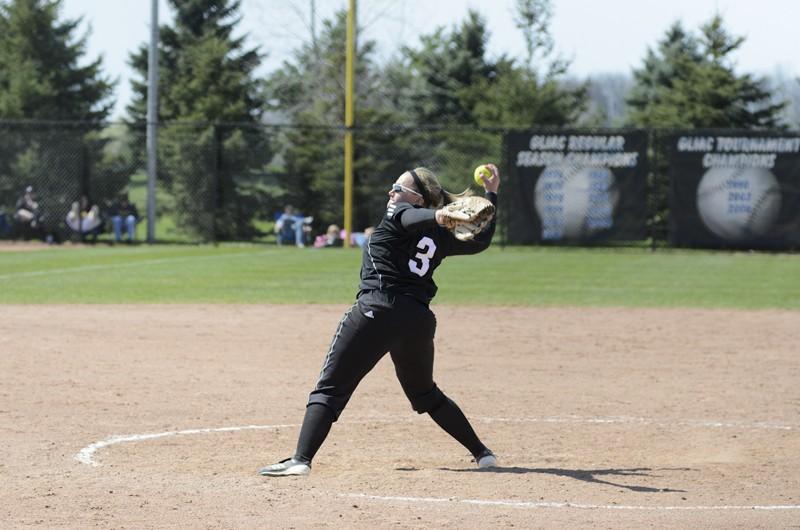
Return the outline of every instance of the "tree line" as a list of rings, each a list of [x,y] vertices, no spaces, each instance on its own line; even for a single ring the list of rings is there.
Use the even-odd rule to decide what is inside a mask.
[[[356,227],[368,226],[384,202],[385,185],[413,161],[438,161],[445,185],[462,189],[472,164],[485,158],[499,158],[498,130],[538,127],[596,127],[600,126],[765,129],[798,128],[800,121],[791,122],[790,98],[781,99],[767,79],[736,71],[734,57],[745,40],[728,32],[719,14],[694,31],[675,21],[628,77],[607,77],[596,82],[569,77],[569,63],[559,58],[550,32],[551,0],[516,0],[514,20],[526,43],[525,58],[489,57],[486,19],[472,9],[457,24],[425,34],[387,60],[378,60],[374,41],[358,39],[356,70]],[[256,73],[269,50],[250,46],[236,30],[242,16],[241,0],[168,0],[174,21],[160,27],[159,58],[160,178],[170,191],[177,221],[201,239],[249,238],[257,232],[253,223],[256,213],[290,202],[322,223],[341,222],[346,12],[342,11],[323,21],[319,33],[296,49],[280,67],[260,78]],[[80,136],[92,142],[89,156],[98,169],[83,180],[102,177],[105,195],[124,192],[132,172],[143,168],[147,86],[147,41],[130,53],[133,97],[126,109],[124,142],[108,150],[108,119],[113,108],[115,83],[104,71],[101,57],[86,62],[87,33],[81,33],[82,20],[63,20],[60,0],[0,0],[0,121],[6,124],[33,121],[81,123]],[[35,142],[11,138],[0,147],[0,198],[18,192],[24,177],[60,163],[51,152],[56,137],[41,134]],[[665,177],[655,168],[652,186],[665,188]],[[663,195],[653,206],[656,211],[665,209]]]

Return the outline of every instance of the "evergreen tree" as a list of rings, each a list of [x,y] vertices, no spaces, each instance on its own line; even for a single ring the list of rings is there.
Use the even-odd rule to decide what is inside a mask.
[[[477,12],[470,9],[466,19],[449,33],[442,26],[431,34],[420,36],[421,48],[404,47],[403,52],[413,80],[411,99],[417,109],[416,117],[419,123],[430,124],[472,125],[478,121],[474,111],[474,101],[465,97],[478,82],[492,80],[497,75],[497,64],[485,57],[488,40],[485,19]]]
[[[588,90],[586,83],[581,83],[573,88],[567,85],[563,80],[553,76],[540,79],[539,74],[517,67],[512,61],[498,62],[498,75],[491,83],[481,82],[475,85],[469,95],[474,101],[475,114],[481,125],[518,129],[542,126],[568,126],[578,123],[587,106]]]
[[[425,164],[436,170],[446,188],[459,190],[472,183],[471,172],[477,163],[500,158],[501,132],[488,132],[475,125],[530,127],[535,124],[559,125],[575,120],[584,106],[585,88],[565,89],[559,80],[565,63],[553,60],[543,74],[518,65],[503,56],[496,61],[487,60],[487,35],[481,15],[473,11],[450,32],[441,27],[430,35],[421,35],[419,48],[408,47],[382,66],[374,61],[374,43],[358,41],[356,68],[356,95],[355,226],[375,221],[386,202],[384,193],[392,179],[413,165]],[[339,128],[343,124],[346,14],[343,10],[325,24],[314,44],[308,43],[267,80],[268,100],[273,101],[276,115],[281,115],[303,129],[290,129],[286,134],[285,160],[287,201],[318,218],[319,228],[330,222],[342,222],[342,136]]]
[[[343,135],[345,86],[346,11],[339,11],[330,19],[323,21],[317,39],[300,47],[267,81],[267,99],[272,102],[271,110],[277,115],[283,116],[292,127],[286,129],[282,152],[286,177],[283,183],[284,201],[293,205],[305,214],[315,216],[315,230],[324,231],[328,224],[343,224]],[[400,92],[406,84],[399,83],[403,73],[393,65],[382,70],[375,62],[375,43],[368,41],[357,41],[355,86],[356,114],[354,180],[354,229],[361,229],[376,222],[385,207],[385,192],[391,183],[416,157],[410,153],[415,146],[404,133],[399,135],[387,127],[405,121],[401,110],[394,107],[402,99]]]
[[[731,55],[744,43],[744,38],[731,36],[724,28],[722,18],[717,15],[701,27],[699,36],[686,32],[680,23],[673,24],[658,45],[657,50],[648,50],[642,67],[634,71],[634,86],[628,99],[630,125],[654,128],[713,128],[766,129],[779,127],[785,103],[775,103],[763,80],[756,79],[750,74],[736,75]],[[650,156],[657,161],[649,177],[649,204],[651,232],[656,239],[666,239],[669,213],[669,184],[666,149],[658,134]]]
[[[85,121],[96,125],[107,118],[114,104],[112,97],[113,82],[102,74],[102,56],[83,66],[79,65],[86,52],[87,34],[75,36],[82,19],[59,21],[60,0],[11,0],[0,4],[0,119],[35,119]]]
[[[31,121],[31,123],[6,123],[1,127],[11,131],[0,145],[0,206],[11,206],[27,185],[33,185],[40,197],[40,202],[46,213],[47,231],[54,231],[69,208],[69,204],[90,188],[89,180],[99,171],[96,166],[102,157],[104,143],[97,135],[113,106],[113,82],[103,74],[101,56],[85,64],[87,34],[78,34],[82,20],[60,20],[61,0],[0,0],[0,120]],[[122,186],[117,178],[108,186]],[[46,120],[50,125],[36,124],[35,120]],[[59,121],[70,121],[62,125],[54,123]]]
[[[702,27],[698,37],[685,31],[680,23],[676,23],[668,30],[664,39],[659,43],[657,51],[649,50],[641,68],[634,71],[635,83],[628,102],[631,109],[630,120],[632,125],[650,127],[702,127],[756,129],[774,128],[780,125],[780,114],[786,104],[773,102],[764,81],[747,74],[736,74],[731,56],[744,42],[744,38],[731,36],[724,28],[722,18],[718,14]]]
[[[680,79],[688,79],[693,65],[703,60],[695,37],[687,33],[680,22],[676,22],[668,30],[664,38],[659,42],[657,51],[648,47],[642,68],[633,71],[634,81],[628,100],[630,124],[646,127],[675,125],[681,118],[677,109],[669,107],[665,102],[671,97],[670,93]]]
[[[227,239],[252,236],[255,232],[252,223],[260,194],[254,184],[246,185],[247,174],[262,169],[272,156],[260,120],[263,112],[261,84],[253,75],[261,60],[258,49],[245,48],[245,36],[233,37],[238,22],[241,2],[237,0],[169,0],[175,12],[174,25],[160,27],[159,58],[159,94],[158,119],[164,126],[160,128],[161,164],[159,174],[172,189],[179,223],[193,235],[205,239]],[[134,96],[128,110],[131,129],[138,131],[140,143],[146,119],[147,85],[147,45],[143,44],[129,61],[140,76],[132,82]]]
[[[414,152],[415,158],[409,164],[423,164],[436,171],[444,188],[461,191],[473,181],[470,177],[475,165],[489,159],[498,161],[500,154],[500,134],[482,131],[477,127],[481,120],[477,106],[486,96],[482,88],[492,83],[498,72],[498,63],[487,58],[488,35],[484,18],[478,12],[470,10],[463,21],[449,29],[441,27],[429,34],[419,34],[417,47],[405,46],[392,70],[402,82],[403,91],[400,97],[406,102],[405,110],[409,120],[419,128],[405,132],[405,139],[418,148]],[[500,62],[507,62],[502,56]]]
[[[412,97],[418,109],[417,118],[422,123],[439,123],[515,128],[522,128],[540,125],[564,125],[576,122],[586,106],[586,85],[569,88],[563,81],[568,63],[557,58],[551,58],[554,46],[549,30],[551,11],[549,0],[518,0],[515,22],[525,37],[527,54],[524,63],[520,64],[504,56],[492,61],[487,57],[488,35],[484,18],[476,11],[469,11],[466,19],[449,33],[440,27],[433,34],[420,36],[421,45],[419,49],[405,48],[404,52],[408,60],[407,67],[412,74],[414,91]]]
[[[476,164],[489,160],[501,160],[501,129],[543,126],[563,126],[576,123],[586,108],[586,84],[570,87],[562,80],[568,64],[560,59],[552,59],[553,41],[549,34],[550,5],[548,0],[519,0],[517,24],[524,34],[528,53],[524,63],[519,63],[504,56],[494,59],[487,58],[488,36],[483,16],[471,10],[464,21],[448,33],[441,27],[431,34],[420,36],[421,47],[417,49],[404,48],[408,68],[412,76],[412,100],[417,110],[416,119],[418,123],[469,126],[469,131],[444,130],[431,143],[435,148],[430,158],[440,161],[439,171],[445,184],[454,189],[464,186]]]

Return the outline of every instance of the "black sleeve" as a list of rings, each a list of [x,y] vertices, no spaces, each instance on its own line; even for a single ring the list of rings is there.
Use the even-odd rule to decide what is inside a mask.
[[[403,202],[391,203],[387,206],[386,217],[391,223],[399,229],[405,232],[412,232],[421,231],[431,227],[438,226],[435,220],[435,210],[426,209]]]
[[[422,208],[411,208],[402,212],[401,219],[401,223],[404,229],[411,232],[420,231],[437,225],[435,218],[435,210]]]
[[[484,250],[490,246],[493,235],[495,231],[497,214],[495,213],[491,223],[480,233],[471,240],[467,241],[461,241],[453,237],[449,251],[449,255],[461,255],[476,254]],[[485,197],[497,207],[497,194],[493,192],[487,192]]]

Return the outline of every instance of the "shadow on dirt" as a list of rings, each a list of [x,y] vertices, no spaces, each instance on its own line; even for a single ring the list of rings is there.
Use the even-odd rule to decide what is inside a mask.
[[[653,468],[606,469],[586,470],[576,469],[544,468],[510,467],[498,467],[485,469],[462,469],[440,468],[445,471],[462,472],[519,474],[536,473],[567,477],[585,482],[603,484],[625,489],[636,492],[651,493],[682,493],[687,491],[685,490],[666,488],[657,488],[622,484],[599,478],[600,477],[652,477]],[[668,470],[672,471],[692,471],[688,468],[679,468]]]

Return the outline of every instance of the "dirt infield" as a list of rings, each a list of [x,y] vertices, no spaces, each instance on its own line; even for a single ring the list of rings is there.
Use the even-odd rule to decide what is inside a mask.
[[[800,526],[800,368],[797,343],[800,312],[744,311],[434,307],[439,319],[436,378],[441,387],[461,405],[484,440],[500,455],[501,469],[477,472],[467,453],[424,416],[413,414],[397,383],[388,356],[365,380],[317,457],[310,477],[262,478],[254,471],[292,452],[308,391],[313,386],[343,306],[179,306],[0,306],[0,447],[0,516],[3,527],[382,528],[676,527],[765,528]]]

